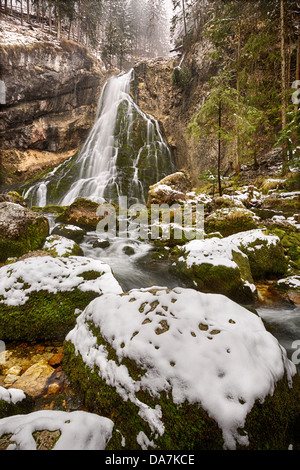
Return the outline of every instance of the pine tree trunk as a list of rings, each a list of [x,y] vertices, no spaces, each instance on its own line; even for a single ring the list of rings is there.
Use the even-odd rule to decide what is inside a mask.
[[[287,122],[286,113],[286,72],[286,52],[285,29],[285,15],[284,0],[280,0],[280,20],[281,24],[280,28],[281,44],[281,108],[282,114],[281,118],[282,124],[282,129],[283,131],[286,127]],[[287,159],[287,155],[286,144],[283,147],[283,157],[284,163]]]
[[[220,101],[219,106],[219,122],[218,149],[218,187],[220,198],[222,195],[221,174],[221,136],[222,116],[222,104]]]
[[[185,0],[182,0],[182,8],[183,14],[184,28],[185,36],[187,36],[187,26],[186,19],[185,4]]]
[[[30,2],[31,1],[27,0],[27,19],[28,23],[30,19]]]

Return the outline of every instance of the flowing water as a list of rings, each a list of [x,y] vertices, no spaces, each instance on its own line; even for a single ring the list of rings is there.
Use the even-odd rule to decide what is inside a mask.
[[[146,203],[148,187],[174,171],[174,166],[171,152],[161,132],[157,121],[151,116],[140,109],[130,95],[132,81],[134,77],[132,70],[127,73],[111,77],[104,86],[99,102],[95,123],[83,147],[79,153],[63,163],[50,172],[41,180],[36,182],[23,193],[26,200],[32,205],[43,207],[48,204],[69,205],[79,197],[87,198],[100,203],[105,200],[109,202],[118,202],[119,196],[126,196],[131,204],[139,202]]]

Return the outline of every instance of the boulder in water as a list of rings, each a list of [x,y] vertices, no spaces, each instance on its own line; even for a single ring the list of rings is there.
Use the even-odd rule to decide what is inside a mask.
[[[49,234],[49,224],[47,218],[35,213],[29,209],[18,204],[10,202],[2,202],[0,205],[0,262],[4,262],[8,257],[18,257],[33,250],[41,248],[46,238]]]
[[[254,285],[248,258],[240,249],[226,239],[215,238],[200,240],[193,240],[182,247],[178,254],[177,258],[170,268],[191,287],[198,289],[203,292],[223,294],[235,301],[244,304],[251,303],[255,301],[257,297],[256,287]]]
[[[56,222],[60,223],[61,222],[70,225],[74,225],[82,228],[86,230],[96,230],[98,224],[103,218],[103,216],[98,216],[97,211],[99,204],[88,199],[78,198],[77,200],[65,209],[63,213],[56,218]]]
[[[80,243],[83,239],[86,233],[86,231],[82,228],[74,225],[56,224],[51,233],[51,235],[55,235],[62,236],[71,240],[72,240],[77,243]]]

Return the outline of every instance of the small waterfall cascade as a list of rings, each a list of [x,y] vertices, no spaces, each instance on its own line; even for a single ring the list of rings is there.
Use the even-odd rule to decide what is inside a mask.
[[[87,139],[80,152],[51,171],[42,180],[38,181],[23,193],[26,200],[33,205],[43,207],[49,204],[69,205],[78,198],[87,198],[100,203],[104,201],[113,202],[118,202],[120,196],[126,196],[131,204],[138,202],[145,203],[149,186],[155,183],[175,170],[173,163],[171,152],[160,130],[158,122],[150,115],[143,112],[137,105],[130,94],[131,84],[135,73],[131,70],[127,73],[111,77],[105,84],[99,101],[96,119],[93,127]]]

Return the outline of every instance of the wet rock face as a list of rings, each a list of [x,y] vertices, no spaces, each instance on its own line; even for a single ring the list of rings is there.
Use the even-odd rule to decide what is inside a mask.
[[[97,61],[90,56],[85,49],[70,41],[62,41],[59,46],[45,42],[37,43],[29,47],[21,46],[5,46],[0,50],[1,78],[4,82],[6,87],[6,102],[0,115],[0,147],[7,149],[12,148],[46,150],[54,152],[60,152],[75,148],[83,142],[93,122],[98,96],[102,82],[103,74]]]

